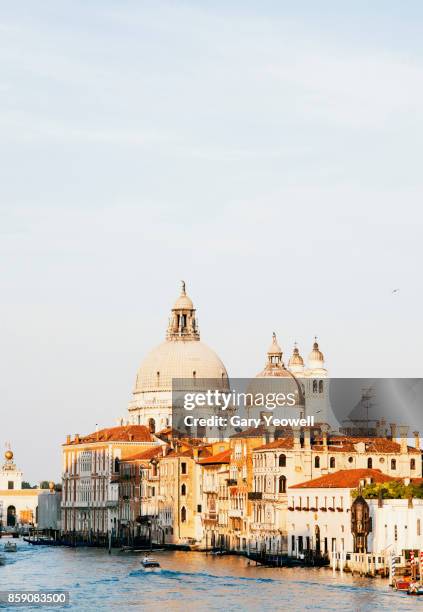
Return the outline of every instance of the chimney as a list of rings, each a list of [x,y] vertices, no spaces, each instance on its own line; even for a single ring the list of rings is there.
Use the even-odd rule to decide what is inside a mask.
[[[66,444],[70,444],[71,440],[71,436],[69,433],[66,437]]]
[[[322,438],[323,450],[326,451],[328,450],[328,445],[327,432],[328,434],[327,428],[322,426]]]
[[[292,428],[293,432],[293,449],[295,450],[299,450],[301,449],[300,430],[301,432],[300,427],[293,426]]]
[[[418,431],[414,431],[413,433],[415,441],[415,448],[418,450],[420,450],[420,438],[419,433]]]
[[[309,427],[305,427],[307,428],[304,428],[304,449],[306,450],[310,450],[311,448],[311,432]]]
[[[162,451],[163,457],[165,457],[167,453],[167,445],[164,444],[162,447]]]
[[[397,442],[397,425],[394,423],[390,423],[391,435],[392,442],[393,441]]]
[[[406,454],[408,450],[408,440],[407,438],[409,426],[401,425],[399,426],[400,444],[400,451],[402,454]]]
[[[80,438],[79,433],[76,433],[75,436],[75,440],[74,438],[75,444],[79,444],[80,440]]]

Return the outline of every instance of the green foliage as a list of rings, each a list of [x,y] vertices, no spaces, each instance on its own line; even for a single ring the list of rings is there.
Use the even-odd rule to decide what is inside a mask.
[[[49,487],[49,481],[41,481],[40,485],[40,489],[48,489]]]
[[[361,495],[366,499],[376,499],[380,497],[383,499],[408,499],[412,497],[422,499],[423,497],[423,486],[419,484],[412,484],[406,485],[400,481],[393,481],[385,483],[374,483],[366,485],[361,491]],[[359,490],[354,490],[351,497],[356,498],[359,494]]]
[[[27,481],[22,481],[22,489],[30,489],[35,488]]]

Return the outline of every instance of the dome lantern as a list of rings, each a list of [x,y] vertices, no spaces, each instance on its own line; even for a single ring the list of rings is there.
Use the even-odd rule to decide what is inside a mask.
[[[186,293],[186,288],[185,281],[181,281],[181,294],[174,304],[169,321],[166,337],[167,340],[199,340],[200,337],[197,320],[195,314],[195,309],[192,301]]]

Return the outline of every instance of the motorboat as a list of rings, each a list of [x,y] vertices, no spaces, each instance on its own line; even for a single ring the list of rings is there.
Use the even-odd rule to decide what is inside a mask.
[[[423,585],[418,583],[412,582],[411,582],[407,591],[408,596],[409,595],[423,595]]]
[[[7,552],[17,552],[17,544],[13,542],[7,541],[4,545],[4,551]]]
[[[157,560],[152,557],[145,556],[142,560],[141,563],[142,564],[144,568],[159,568],[160,564]]]

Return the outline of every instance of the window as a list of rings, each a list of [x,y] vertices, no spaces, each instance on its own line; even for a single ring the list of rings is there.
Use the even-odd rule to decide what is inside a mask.
[[[370,470],[373,467],[372,458],[368,458],[367,462],[367,466]]]
[[[410,468],[411,470],[415,470],[415,460],[414,458],[410,460]]]
[[[314,467],[316,468],[320,468],[320,457],[318,456],[316,456],[314,462]]]
[[[396,461],[395,459],[391,459],[391,468],[392,470],[396,470]]]
[[[330,468],[335,468],[336,464],[335,459],[336,458],[332,457],[330,459]]]
[[[182,496],[186,496],[186,485],[184,484],[182,484],[181,489],[181,494]]]
[[[396,524],[394,527],[394,538],[396,542],[398,538],[398,533],[397,526]]]
[[[202,506],[203,505],[199,504],[197,506],[197,512],[200,513],[202,512]]]
[[[12,481],[8,481],[8,489],[10,490],[14,489],[14,482]]]
[[[317,380],[313,380],[313,393],[316,393],[318,388]]]
[[[182,462],[181,465],[181,474],[187,474],[187,464],[184,462]]]
[[[187,512],[185,507],[183,506],[181,510],[181,522],[186,522]]]
[[[155,431],[156,427],[154,418],[150,418],[148,422],[149,429],[151,433],[155,433]]]
[[[279,467],[286,467],[286,456],[283,454],[282,453],[279,457]]]
[[[420,519],[417,519],[417,535],[420,536],[421,534],[421,526]]]
[[[350,456],[348,459],[349,464],[350,463],[353,463],[353,457]]]
[[[323,393],[323,382],[321,379],[319,382],[319,393]]]
[[[114,465],[114,470],[115,472],[119,472],[119,458],[115,458]]]
[[[286,480],[285,476],[281,476],[279,479],[279,493],[286,493]]]

